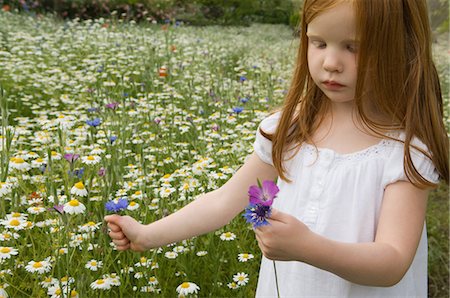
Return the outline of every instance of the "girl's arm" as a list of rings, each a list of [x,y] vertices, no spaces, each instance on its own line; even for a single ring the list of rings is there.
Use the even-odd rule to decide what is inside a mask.
[[[280,212],[274,212],[271,221],[272,225],[258,228],[256,233],[259,244],[264,255],[270,259],[283,260],[295,260],[304,262],[333,273],[353,283],[372,286],[392,286],[399,282],[407,271],[413,261],[423,229],[426,212],[428,190],[421,190],[406,182],[397,182],[388,186],[385,190],[376,236],[374,242],[366,243],[346,243],[332,240],[314,233],[294,217]]]
[[[176,212],[151,224],[145,225],[140,224],[130,217],[114,215],[105,217],[111,230],[110,235],[119,250],[124,250],[130,248],[134,250],[140,251],[162,246],[167,244],[176,242],[215,230],[225,225],[229,222],[240,212],[245,208],[248,203],[248,189],[250,185],[256,184],[257,179],[264,180],[274,180],[277,176],[276,170],[271,165],[264,163],[254,152],[239,170],[235,173],[233,177],[217,190],[205,194]]]

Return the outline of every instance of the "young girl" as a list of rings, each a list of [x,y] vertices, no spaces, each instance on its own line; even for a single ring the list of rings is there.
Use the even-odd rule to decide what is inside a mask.
[[[300,46],[292,84],[282,109],[263,120],[257,133],[253,153],[232,178],[220,188],[204,195],[173,214],[148,225],[142,225],[130,217],[114,215],[105,217],[111,231],[110,235],[119,250],[130,249],[140,251],[161,246],[215,230],[226,224],[242,211],[248,203],[247,189],[257,181],[278,179],[279,192],[269,224],[254,230],[263,255],[256,297],[272,297],[277,295],[273,263],[275,259],[281,297],[391,297],[427,297],[427,242],[424,221],[429,190],[438,183],[439,176],[448,181],[448,140],[443,121],[442,101],[437,73],[431,58],[430,32],[425,0],[383,0],[378,1],[356,0],[305,0],[303,11]]]

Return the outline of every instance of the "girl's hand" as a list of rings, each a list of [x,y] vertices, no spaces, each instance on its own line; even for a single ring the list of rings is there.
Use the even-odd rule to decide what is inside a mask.
[[[143,229],[144,225],[141,224],[131,217],[129,216],[112,215],[104,216],[104,219],[107,223],[107,225],[110,230],[109,235],[119,251],[130,249],[134,251],[145,251],[146,248],[142,240],[144,239],[143,234]]]
[[[265,257],[272,260],[289,261],[302,261],[308,237],[311,233],[307,226],[296,218],[288,214],[272,209],[272,213],[268,221],[269,221],[270,225],[259,227],[255,229],[255,233],[258,244],[262,252]]]

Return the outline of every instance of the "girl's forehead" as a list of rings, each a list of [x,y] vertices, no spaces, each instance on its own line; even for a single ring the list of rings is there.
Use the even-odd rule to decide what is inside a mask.
[[[343,35],[347,37],[355,38],[356,30],[356,26],[354,9],[353,5],[349,2],[343,2],[333,7],[318,14],[315,18],[311,20],[307,26],[307,35],[321,35],[325,34],[331,36],[341,36]]]

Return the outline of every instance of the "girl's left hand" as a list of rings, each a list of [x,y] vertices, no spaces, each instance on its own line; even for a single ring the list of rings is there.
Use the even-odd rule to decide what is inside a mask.
[[[308,227],[303,223],[293,216],[292,216],[272,208],[272,213],[268,220],[270,224],[254,229],[258,244],[264,256],[270,260],[291,261],[302,261],[308,237],[311,233]]]

